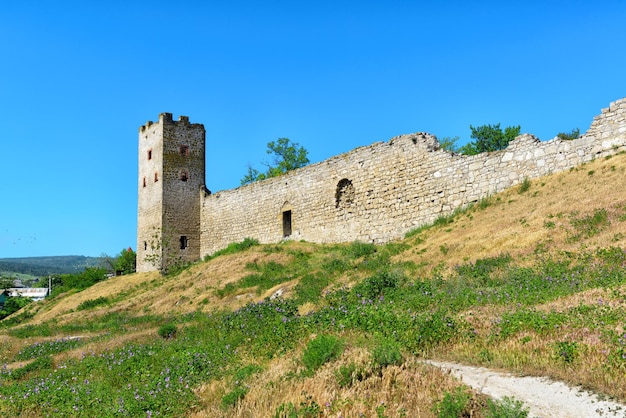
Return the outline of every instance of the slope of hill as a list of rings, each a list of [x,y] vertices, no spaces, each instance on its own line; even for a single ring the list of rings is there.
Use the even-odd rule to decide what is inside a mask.
[[[150,273],[111,278],[81,292],[64,295],[27,307],[24,312],[5,321],[0,336],[0,361],[10,364],[0,375],[0,414],[44,415],[56,410],[64,413],[147,416],[157,413],[168,416],[445,416],[446,411],[485,416],[490,401],[463,386],[450,375],[419,361],[425,358],[457,361],[529,375],[552,377],[624,401],[626,397],[626,253],[626,190],[621,187],[626,169],[626,154],[589,163],[571,171],[538,179],[489,198],[412,233],[405,240],[380,246],[361,243],[322,246],[300,241],[258,246],[193,265],[174,277]],[[51,399],[45,391],[61,382],[68,388]],[[515,404],[492,404],[492,408],[516,409]]]

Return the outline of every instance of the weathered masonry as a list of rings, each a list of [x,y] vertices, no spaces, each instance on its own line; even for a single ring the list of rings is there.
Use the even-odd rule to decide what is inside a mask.
[[[205,179],[205,130],[202,124],[190,124],[188,118],[183,116],[176,122],[172,120],[172,114],[162,113],[157,123],[149,122],[139,129],[138,216],[137,271],[146,271],[163,268],[179,260],[195,260],[201,257],[200,229],[202,200],[200,191],[204,189]]]
[[[576,140],[564,141],[557,138],[543,142],[529,134],[519,135],[505,150],[471,156],[459,155],[442,150],[436,138],[426,132],[403,135],[354,150],[288,173],[279,177],[212,194],[205,188],[205,130],[202,124],[190,124],[187,117],[181,116],[179,121],[173,121],[170,113],[161,114],[158,121],[141,127],[139,133],[139,184],[137,266],[139,271],[158,269],[178,260],[195,260],[249,236],[267,244],[292,239],[323,243],[359,241],[380,243],[400,238],[408,231],[491,194],[501,191],[522,181],[565,170],[593,159],[626,150],[626,98],[612,103],[595,118],[586,134]]]

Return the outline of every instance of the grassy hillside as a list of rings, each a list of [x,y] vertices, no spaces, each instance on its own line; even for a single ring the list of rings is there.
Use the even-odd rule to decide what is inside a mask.
[[[79,293],[62,295],[28,307],[24,313],[6,319],[0,329],[0,361],[8,365],[0,374],[0,415],[5,416],[116,416],[271,417],[338,416],[349,417],[454,416],[464,412],[473,416],[500,416],[517,408],[514,404],[495,404],[467,389],[449,375],[419,361],[426,358],[452,360],[525,374],[553,377],[620,400],[626,400],[626,252],[626,190],[621,187],[626,169],[626,155],[620,155],[520,185],[409,234],[405,240],[378,246],[368,244],[322,245],[300,242],[256,246],[201,262],[172,277],[151,273],[111,278]]]

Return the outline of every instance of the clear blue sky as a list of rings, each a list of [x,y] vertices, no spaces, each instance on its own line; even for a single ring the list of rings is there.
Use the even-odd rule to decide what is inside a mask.
[[[586,132],[594,116],[611,102],[626,96],[626,1],[367,1],[129,1],[23,1],[0,1],[0,257],[115,254],[125,247],[136,245],[137,133],[140,126],[164,112],[189,116],[190,121],[205,124],[207,136],[207,186],[213,191],[237,187],[249,164],[262,168],[267,142],[285,136],[306,147],[313,162],[404,133],[426,131],[441,137],[461,136],[461,144],[469,141],[469,125],[496,123],[518,126],[544,140],[577,127]]]

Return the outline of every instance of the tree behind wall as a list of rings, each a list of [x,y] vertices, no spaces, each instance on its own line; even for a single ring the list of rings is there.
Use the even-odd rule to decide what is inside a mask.
[[[308,158],[308,151],[296,142],[292,142],[287,138],[280,138],[276,141],[272,141],[267,144],[267,154],[273,155],[273,163],[264,163],[267,169],[263,174],[249,165],[246,175],[240,181],[242,185],[281,175],[291,170],[305,166],[310,162]]]
[[[116,261],[115,270],[116,275],[119,274],[128,274],[136,272],[136,254],[130,246],[128,249],[123,249],[119,254]]]
[[[509,126],[503,131],[500,127],[500,123],[493,125],[484,125],[476,127],[470,125],[471,137],[473,141],[459,148],[459,153],[467,155],[474,155],[486,152],[501,150],[507,147],[510,142],[518,136],[521,130],[521,126]]]

